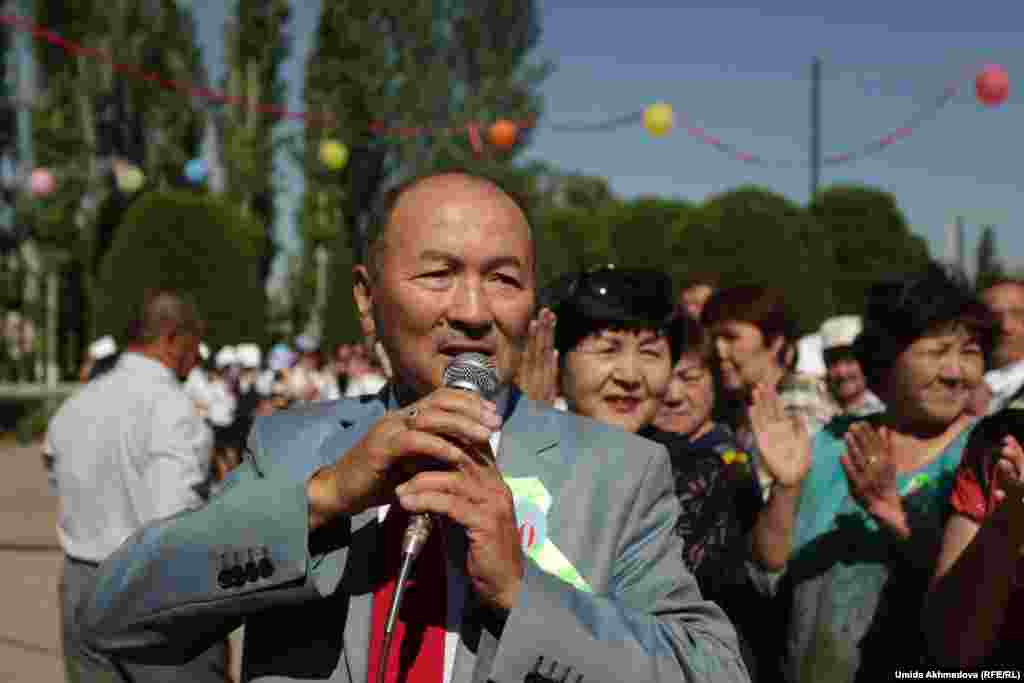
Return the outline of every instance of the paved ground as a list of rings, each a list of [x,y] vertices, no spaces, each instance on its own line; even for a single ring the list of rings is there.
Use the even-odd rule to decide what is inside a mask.
[[[49,491],[39,446],[25,447],[16,446],[13,441],[0,439],[0,683],[64,683],[61,649],[59,605],[57,588],[63,558],[55,534],[57,500]],[[236,648],[241,640],[236,635]],[[233,669],[237,677],[237,661]]]
[[[19,447],[8,441],[0,442],[0,683],[60,683],[64,680],[60,649],[59,605],[56,592],[62,557],[55,537],[56,499],[49,493],[38,447]]]

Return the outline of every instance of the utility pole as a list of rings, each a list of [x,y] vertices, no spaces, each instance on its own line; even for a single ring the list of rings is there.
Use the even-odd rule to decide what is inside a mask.
[[[816,196],[820,184],[821,164],[821,67],[822,63],[820,57],[814,57],[811,68],[810,135],[810,196],[809,201],[813,201]]]

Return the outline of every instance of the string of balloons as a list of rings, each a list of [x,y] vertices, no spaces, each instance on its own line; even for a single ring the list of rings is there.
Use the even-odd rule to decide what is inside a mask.
[[[302,121],[307,125],[326,126],[336,123],[335,117],[329,113],[320,114],[290,110],[282,106],[252,102],[210,88],[172,79],[134,65],[118,62],[110,53],[66,39],[49,29],[17,16],[0,14],[0,24],[31,34],[34,39],[56,46],[73,56],[87,57],[109,64],[115,72],[146,81],[163,88],[218,105],[229,105],[259,112],[278,119]],[[657,102],[641,110],[595,122],[585,123],[556,123],[546,125],[551,131],[569,133],[609,132],[641,123],[653,137],[664,137],[679,124],[690,137],[740,162],[763,167],[790,168],[808,164],[786,159],[770,159],[743,150],[696,125],[688,125],[667,102]],[[509,150],[517,144],[523,131],[536,127],[536,119],[532,116],[523,121],[500,118],[486,126],[477,121],[442,129],[425,127],[389,127],[381,122],[370,123],[370,132],[379,137],[417,137],[425,135],[466,135],[474,152],[479,155],[483,153],[485,143],[499,150]],[[910,135],[934,117],[959,94],[960,86],[952,83],[936,98],[913,115],[900,127],[851,151],[827,155],[821,160],[824,166],[835,166],[850,163],[879,152]],[[975,76],[975,95],[982,105],[992,107],[1002,104],[1009,95],[1009,79],[1007,71],[999,65],[986,65]],[[347,145],[337,139],[324,139],[319,146],[318,159],[330,170],[341,170],[346,166],[350,155]],[[115,161],[113,171],[120,190],[131,193],[137,191],[146,183],[142,171],[127,161]],[[56,185],[52,172],[47,169],[37,169],[29,176],[29,188],[34,196],[43,196],[53,191]],[[198,184],[205,181],[209,170],[204,159],[196,158],[185,163],[184,174],[189,181]]]

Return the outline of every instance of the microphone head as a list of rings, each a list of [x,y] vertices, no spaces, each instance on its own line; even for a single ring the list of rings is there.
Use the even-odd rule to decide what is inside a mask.
[[[448,365],[444,371],[442,380],[445,387],[452,387],[467,390],[481,395],[487,399],[491,399],[498,391],[500,384],[495,366],[491,358],[484,354],[472,352],[458,354]]]

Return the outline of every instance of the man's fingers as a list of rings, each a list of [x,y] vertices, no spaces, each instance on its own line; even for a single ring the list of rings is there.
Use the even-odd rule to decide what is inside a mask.
[[[394,437],[392,444],[394,451],[396,462],[412,461],[417,458],[432,457],[453,469],[467,466],[473,464],[473,457],[448,439],[438,435],[423,431],[405,430]]]
[[[483,424],[461,413],[432,409],[425,409],[407,420],[409,430],[422,431],[479,444],[487,443],[494,429],[500,426],[500,419],[495,416],[488,419],[491,424]]]
[[[474,485],[463,473],[429,471],[420,473],[395,489],[399,502],[405,510],[415,513],[428,512],[442,515],[467,528],[479,528],[487,523],[486,507],[494,501],[498,494],[484,486]]]

